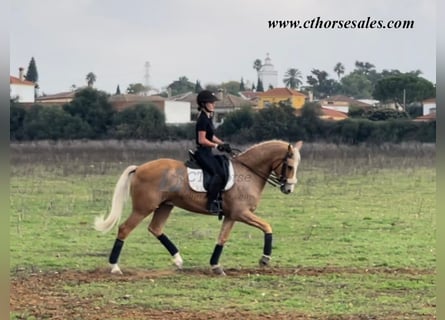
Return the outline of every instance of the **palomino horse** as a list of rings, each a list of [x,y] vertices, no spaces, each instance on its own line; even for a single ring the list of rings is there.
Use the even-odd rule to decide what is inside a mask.
[[[122,273],[118,265],[118,260],[124,241],[135,227],[145,218],[153,212],[153,216],[148,226],[148,231],[154,235],[165,247],[173,257],[173,261],[178,268],[182,268],[183,261],[178,249],[164,233],[164,226],[174,206],[196,213],[207,214],[206,205],[206,193],[193,191],[189,186],[187,171],[183,162],[171,159],[159,159],[137,166],[133,165],[126,168],[118,180],[114,191],[111,210],[107,218],[97,217],[95,223],[96,230],[104,232],[111,230],[121,217],[124,204],[130,193],[132,198],[132,213],[119,227],[117,236],[109,258],[112,273]],[[264,241],[263,254],[259,262],[263,266],[268,265],[271,256],[272,246],[272,229],[269,223],[254,214],[266,183],[274,176],[273,182],[284,194],[292,193],[297,182],[296,174],[300,160],[300,152],[303,142],[299,141],[293,145],[282,141],[273,140],[254,145],[245,151],[232,158],[233,167],[235,175],[235,182],[232,188],[224,192],[222,196],[222,207],[224,217],[217,242],[210,260],[211,268],[215,274],[226,275],[218,262],[224,245],[228,239],[235,222],[239,221],[260,229],[264,234]]]

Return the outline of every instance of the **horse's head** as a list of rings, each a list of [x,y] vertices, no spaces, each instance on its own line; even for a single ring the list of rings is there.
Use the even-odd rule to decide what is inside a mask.
[[[294,191],[294,188],[297,182],[297,172],[298,166],[300,162],[300,150],[303,144],[303,141],[299,141],[294,145],[288,144],[288,149],[286,155],[279,165],[274,169],[274,174],[279,177],[280,189],[284,194],[288,194]]]

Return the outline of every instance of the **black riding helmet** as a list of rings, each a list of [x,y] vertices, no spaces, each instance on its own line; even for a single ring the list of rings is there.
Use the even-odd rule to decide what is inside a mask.
[[[213,102],[218,101],[220,100],[215,96],[215,94],[208,90],[202,90],[197,96],[198,111],[199,110],[202,108],[205,108],[205,104],[209,102]]]

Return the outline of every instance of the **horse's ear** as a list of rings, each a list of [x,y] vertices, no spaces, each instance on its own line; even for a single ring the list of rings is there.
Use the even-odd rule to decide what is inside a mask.
[[[295,148],[299,150],[300,150],[303,145],[303,141],[298,141],[297,143],[296,141]]]

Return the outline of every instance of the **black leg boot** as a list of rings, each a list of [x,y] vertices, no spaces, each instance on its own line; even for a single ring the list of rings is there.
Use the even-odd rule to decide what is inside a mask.
[[[207,192],[208,201],[207,206],[208,212],[214,214],[214,215],[218,215],[222,210],[220,201],[218,201],[218,196],[220,189],[219,176],[214,176],[211,181],[209,187],[208,194]]]

